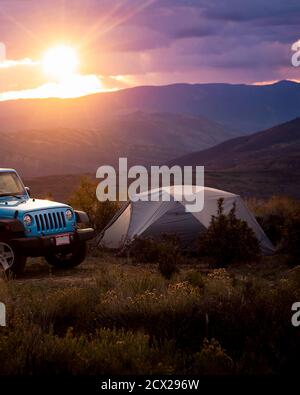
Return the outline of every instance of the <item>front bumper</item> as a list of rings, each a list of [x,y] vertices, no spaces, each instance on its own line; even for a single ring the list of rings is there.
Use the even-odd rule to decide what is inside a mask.
[[[94,229],[90,228],[84,229],[79,229],[74,232],[68,233],[70,240],[70,244],[61,246],[57,246],[56,243],[55,236],[62,236],[60,235],[55,235],[36,237],[26,237],[18,238],[11,240],[15,248],[23,254],[27,256],[37,257],[38,256],[42,256],[50,252],[67,252],[71,250],[76,244],[80,242],[84,242],[92,239],[95,235]]]

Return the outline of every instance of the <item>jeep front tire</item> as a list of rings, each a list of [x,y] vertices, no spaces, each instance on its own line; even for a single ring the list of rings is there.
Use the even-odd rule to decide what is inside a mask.
[[[13,247],[9,242],[5,241],[0,241],[0,264],[5,272],[6,274],[11,275],[14,277],[23,272],[26,262],[26,256],[23,255],[18,252],[16,248]]]
[[[86,246],[86,242],[78,242],[72,247],[72,251],[69,253],[50,253],[45,256],[46,261],[53,267],[58,268],[66,269],[75,267],[81,264],[85,260],[86,256],[87,247]]]

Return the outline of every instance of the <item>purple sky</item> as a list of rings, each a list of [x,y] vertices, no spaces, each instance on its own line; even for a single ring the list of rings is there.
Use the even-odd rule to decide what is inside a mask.
[[[61,42],[77,47],[80,58],[81,73],[100,76],[106,87],[110,88],[146,84],[166,84],[174,82],[217,82],[250,83],[288,78],[293,79],[300,79],[300,69],[291,66],[291,45],[300,38],[300,0],[156,0],[0,0],[0,41],[6,45],[8,59],[19,61],[12,67],[0,67],[0,92],[18,89],[30,89],[44,83],[44,77],[35,65],[25,65],[20,61],[28,58],[33,61],[40,59],[41,54],[48,48]]]

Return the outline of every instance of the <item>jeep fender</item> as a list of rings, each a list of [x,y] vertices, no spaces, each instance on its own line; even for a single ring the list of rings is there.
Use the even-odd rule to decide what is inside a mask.
[[[75,210],[75,212],[77,223],[88,224],[89,224],[90,220],[89,222],[89,218],[88,216],[85,212],[81,211]]]
[[[7,239],[20,235],[23,235],[25,231],[24,225],[18,220],[16,219],[0,219],[0,240]]]

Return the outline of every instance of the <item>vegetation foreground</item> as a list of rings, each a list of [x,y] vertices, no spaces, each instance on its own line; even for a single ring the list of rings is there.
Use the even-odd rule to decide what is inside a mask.
[[[156,264],[133,263],[130,258],[119,258],[107,253],[99,253],[74,270],[54,272],[41,260],[32,260],[29,264],[23,278],[10,281],[6,279],[0,280],[0,300],[6,303],[8,326],[0,328],[0,373],[12,375],[55,374],[170,374],[174,373],[207,374],[263,374],[291,372],[297,368],[298,352],[300,348],[300,331],[291,325],[291,306],[300,296],[300,266],[292,267],[286,266],[284,256],[265,257],[257,264],[232,265],[226,269],[208,269],[207,265],[196,262],[182,263],[179,271],[169,281],[161,275]]]
[[[270,257],[260,257],[256,239],[244,222],[236,218],[234,206],[227,217],[223,212],[222,200],[219,201],[219,213],[212,220],[207,232],[198,239],[198,255],[183,254],[175,236],[158,240],[137,238],[120,256],[93,248],[85,263],[72,270],[53,270],[42,259],[30,260],[23,277],[18,279],[0,278],[0,301],[7,305],[7,327],[0,327],[0,375],[15,375],[63,374],[72,375],[119,374],[191,374],[214,375],[294,373],[297,369],[300,346],[300,330],[292,325],[292,305],[300,299],[300,203],[284,197],[274,197],[265,202],[253,198],[247,202],[261,225],[276,247],[276,254]],[[95,202],[94,183],[84,178],[79,188],[71,199],[74,206],[87,212],[94,228],[99,231],[103,228],[118,208],[118,204]]]

